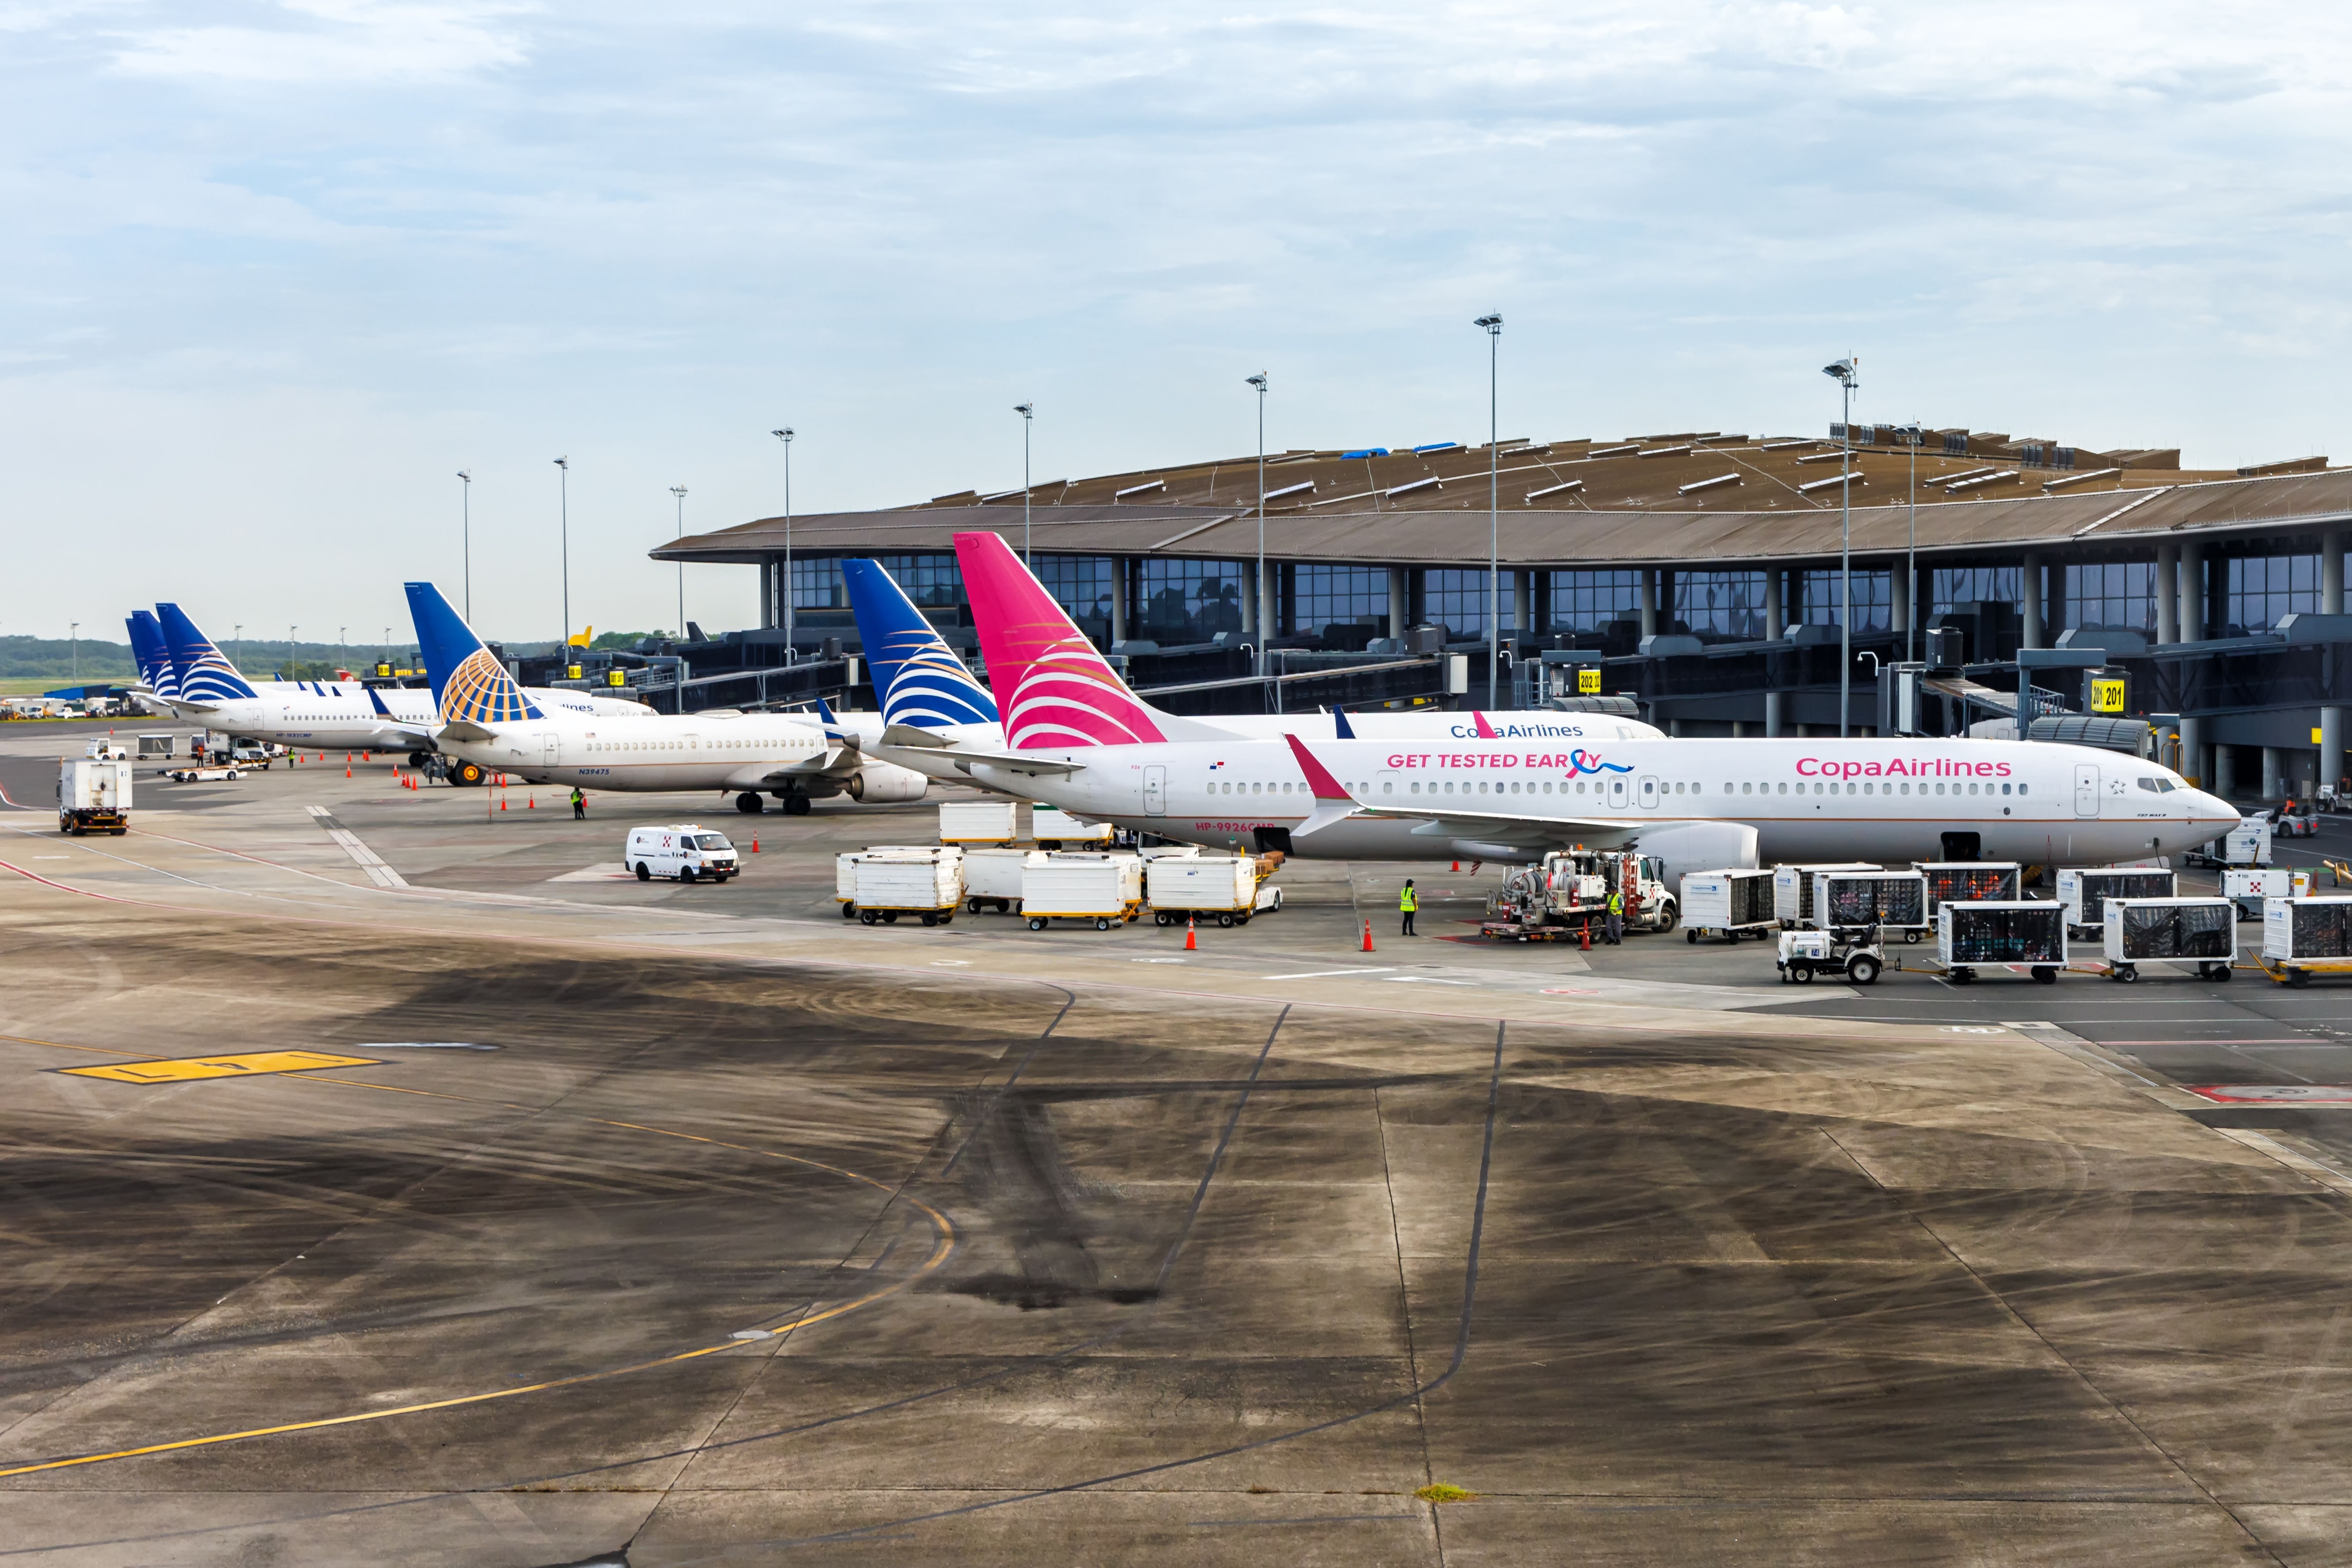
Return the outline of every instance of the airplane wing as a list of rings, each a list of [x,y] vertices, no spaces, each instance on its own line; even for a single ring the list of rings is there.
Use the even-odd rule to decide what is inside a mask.
[[[446,739],[468,743],[477,743],[495,739],[497,732],[466,721],[451,721],[434,732],[436,741]]]
[[[981,748],[942,738],[938,732],[902,724],[892,724],[884,731],[877,746],[877,753],[888,761],[891,750],[920,751],[931,753],[930,761],[938,761],[937,754],[945,752],[958,764],[984,763],[1041,775],[1065,775],[1084,770],[1086,764],[1035,753]]]

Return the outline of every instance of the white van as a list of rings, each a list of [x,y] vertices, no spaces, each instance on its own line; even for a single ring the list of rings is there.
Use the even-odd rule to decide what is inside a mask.
[[[635,827],[628,833],[625,853],[625,867],[642,881],[659,876],[689,883],[702,879],[721,882],[740,873],[739,856],[729,839],[720,832],[693,823]]]

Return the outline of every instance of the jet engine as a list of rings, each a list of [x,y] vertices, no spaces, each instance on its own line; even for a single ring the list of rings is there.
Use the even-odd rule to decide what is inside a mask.
[[[1681,877],[1694,871],[1757,868],[1759,858],[1759,832],[1751,826],[1729,822],[1687,822],[1642,831],[1635,843],[1641,855],[1655,857],[1662,862],[1663,880],[1670,889],[1679,889]]]
[[[847,782],[847,794],[863,804],[897,804],[919,801],[925,796],[930,780],[922,773],[885,762],[866,760]]]

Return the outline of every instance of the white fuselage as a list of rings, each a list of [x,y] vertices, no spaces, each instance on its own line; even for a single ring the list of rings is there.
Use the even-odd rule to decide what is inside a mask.
[[[756,792],[778,788],[785,780],[822,771],[836,752],[819,728],[795,716],[732,713],[725,715],[651,716],[614,721],[566,714],[502,726],[487,739],[461,739],[444,729],[436,737],[441,750],[453,756],[535,782],[626,792],[717,790]]]
[[[436,721],[433,695],[426,689],[385,687],[376,691],[388,712],[379,712],[367,687],[360,682],[253,682],[257,696],[197,702],[173,699],[168,704],[174,714],[218,731],[297,747],[402,752],[430,748]],[[632,701],[567,689],[529,689],[526,694],[545,711],[562,713],[576,719],[631,721],[655,715],[649,707]]]
[[[1364,805],[1405,816],[1357,816],[1291,839],[1292,853],[1310,858],[1405,860],[1509,854],[1495,841],[1505,817],[1558,845],[1625,843],[1668,827],[1716,822],[1753,827],[1760,864],[1864,859],[1887,863],[1942,858],[1945,833],[1976,833],[1980,857],[2039,864],[2097,864],[2179,851],[2209,841],[2238,821],[2237,812],[2162,768],[2115,752],[2057,743],[1960,740],[1632,739],[1580,746],[1478,742],[1439,744],[1360,741],[1316,743],[1311,752]],[[1317,805],[1286,743],[1240,742],[1084,748],[1038,754],[1079,765],[1066,775],[977,764],[975,777],[1078,814],[1170,838],[1220,847],[1255,847],[1260,829],[1297,829]]]

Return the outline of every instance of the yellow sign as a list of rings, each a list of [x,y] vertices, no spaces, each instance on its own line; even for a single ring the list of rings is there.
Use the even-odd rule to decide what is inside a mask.
[[[1601,671],[1597,666],[1578,668],[1578,690],[1580,695],[1599,695],[1601,690]]]
[[[2091,682],[2092,712],[2105,714],[2120,714],[2125,711],[2126,686],[2126,679],[2094,678]]]
[[[289,1050],[167,1059],[56,1069],[67,1074],[136,1083],[159,1083],[306,1071],[317,1068],[378,1064],[378,1058],[364,1058],[312,1051]]]

